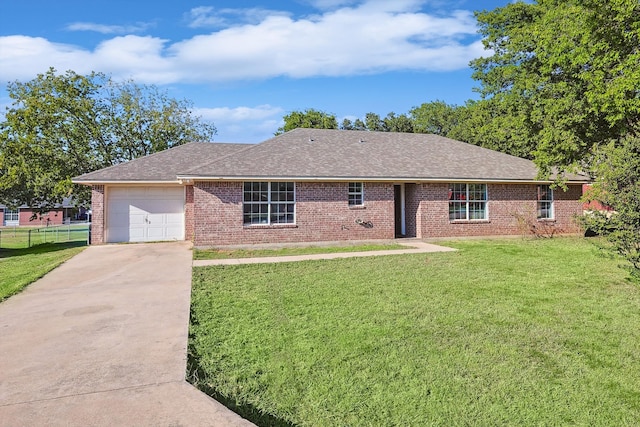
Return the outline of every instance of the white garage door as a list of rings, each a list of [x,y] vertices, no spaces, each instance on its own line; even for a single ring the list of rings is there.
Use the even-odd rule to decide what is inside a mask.
[[[178,240],[184,240],[184,187],[110,187],[107,192],[107,219],[106,242],[136,242]]]

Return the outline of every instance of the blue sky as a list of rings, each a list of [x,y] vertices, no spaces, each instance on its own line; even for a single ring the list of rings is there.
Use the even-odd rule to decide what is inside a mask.
[[[130,78],[139,83],[154,84],[167,91],[170,97],[193,100],[197,115],[214,123],[218,130],[215,142],[259,142],[270,137],[282,123],[282,116],[291,111],[313,108],[335,114],[339,120],[361,118],[369,111],[383,116],[392,111],[399,115],[422,103],[437,100],[459,105],[475,97],[468,61],[484,54],[472,11],[505,6],[510,0],[362,0],[230,1],[64,0],[0,0],[0,105],[3,109],[11,103],[6,92],[6,81],[26,81],[54,66],[58,71],[72,70],[81,74],[99,70],[118,79]]]

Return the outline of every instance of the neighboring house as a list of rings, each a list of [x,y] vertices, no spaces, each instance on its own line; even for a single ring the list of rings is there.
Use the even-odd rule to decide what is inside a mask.
[[[589,194],[593,191],[591,184],[583,184],[583,194],[588,201],[583,203],[583,211],[592,211],[611,212],[614,210],[609,206],[598,200],[592,199]]]
[[[562,232],[578,232],[572,217],[582,214],[582,184],[589,181],[586,176],[568,175],[567,191],[552,190],[549,182],[536,180],[537,167],[530,161],[435,135],[334,130],[297,129],[258,144],[191,143],[75,178],[74,182],[92,186],[93,243],[190,239],[197,246],[249,244],[268,242],[303,242],[345,240],[385,239],[404,236],[421,238],[467,236],[511,235],[522,233],[521,218],[553,226]]]
[[[78,215],[84,214],[84,208],[79,208],[73,205],[71,198],[65,198],[62,204],[56,205],[54,209],[42,214],[34,214],[34,209],[26,205],[23,205],[15,209],[10,208],[6,205],[0,204],[0,226],[42,226],[61,225],[77,218]]]

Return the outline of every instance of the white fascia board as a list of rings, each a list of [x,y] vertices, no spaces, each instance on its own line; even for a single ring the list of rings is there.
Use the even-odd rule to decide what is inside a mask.
[[[142,181],[138,180],[124,181],[85,180],[79,181],[72,180],[72,182],[76,184],[87,185],[95,185],[116,186],[120,186],[124,185],[128,186],[137,185],[152,185],[159,186],[163,185],[168,186],[178,186],[183,185],[182,180],[168,181]]]
[[[497,179],[457,178],[427,178],[405,177],[324,177],[262,176],[222,176],[218,177],[206,176],[192,176],[180,175],[178,177],[181,182],[209,181],[283,181],[306,182],[344,182],[349,181],[405,183],[473,183],[520,184],[552,184],[554,180],[519,180]],[[580,184],[592,182],[586,179],[578,181],[567,181],[566,184]]]

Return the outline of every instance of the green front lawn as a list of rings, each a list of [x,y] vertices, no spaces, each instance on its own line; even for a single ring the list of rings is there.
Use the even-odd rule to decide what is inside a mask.
[[[194,249],[194,260],[221,259],[244,258],[266,257],[287,256],[316,254],[350,252],[361,252],[370,251],[389,250],[412,249],[412,247],[396,244],[364,244],[360,245],[343,245],[321,246],[288,247],[276,249]]]
[[[20,291],[25,287],[75,255],[80,252],[86,247],[86,243],[80,242],[74,242],[70,243],[46,244],[36,246],[26,249],[0,249],[0,301],[1,301]]]
[[[635,425],[640,418],[640,287],[628,282],[618,260],[603,257],[592,243],[583,239],[449,241],[458,252],[254,265],[200,267],[194,269],[189,351],[191,376],[198,386],[260,425],[332,426],[425,425]]]

